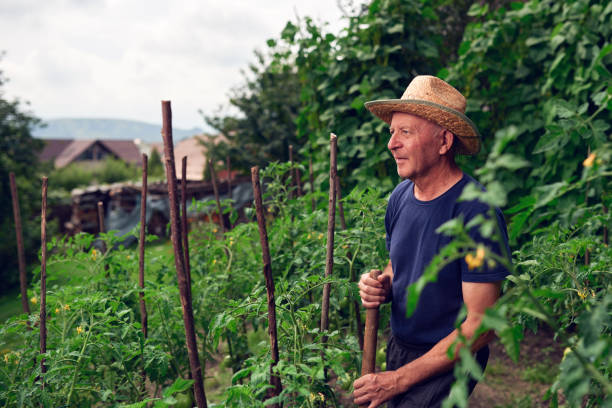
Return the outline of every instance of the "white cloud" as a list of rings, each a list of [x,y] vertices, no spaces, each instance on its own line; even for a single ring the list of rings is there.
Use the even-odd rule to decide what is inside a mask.
[[[278,37],[287,20],[295,20],[295,12],[332,23],[331,30],[337,31],[342,24],[335,0],[314,0],[306,2],[275,0],[221,0],[166,2],[158,0],[49,0],[45,2],[30,0],[3,0],[0,7],[0,49],[7,52],[0,64],[0,68],[11,81],[3,87],[7,95],[30,101],[35,114],[43,118],[70,117],[110,117],[160,123],[160,100],[171,99],[173,106],[173,124],[178,127],[205,126],[197,110],[211,113],[221,104],[227,104],[229,90],[242,82],[241,72],[252,61],[254,48],[264,49],[266,39]]]

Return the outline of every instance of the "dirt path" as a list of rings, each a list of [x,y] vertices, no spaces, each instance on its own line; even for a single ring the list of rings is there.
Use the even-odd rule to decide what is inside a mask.
[[[563,352],[562,348],[556,344],[550,331],[545,329],[535,334],[527,330],[525,337],[521,343],[519,361],[515,364],[505,353],[503,345],[497,339],[490,345],[491,355],[485,373],[485,379],[477,385],[469,401],[469,408],[486,408],[505,407],[509,408],[546,407],[550,405],[545,399],[546,392],[555,379]]]

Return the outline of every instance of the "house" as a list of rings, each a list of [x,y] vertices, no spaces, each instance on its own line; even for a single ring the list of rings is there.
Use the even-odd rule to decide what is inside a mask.
[[[139,150],[135,143],[131,140],[83,140],[61,139],[44,139],[45,145],[39,156],[39,161],[52,161],[56,168],[61,168],[75,162],[87,163],[89,164],[101,161],[108,157],[122,160],[127,163],[132,164],[141,165],[141,155]]]

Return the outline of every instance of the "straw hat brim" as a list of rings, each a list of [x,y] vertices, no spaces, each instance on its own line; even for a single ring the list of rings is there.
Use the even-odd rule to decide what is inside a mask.
[[[436,123],[452,132],[459,140],[458,154],[472,155],[476,154],[480,151],[481,143],[481,137],[474,123],[466,116],[462,113],[451,108],[430,101],[413,99],[408,100],[404,99],[391,99],[387,100],[379,100],[366,102],[365,107],[377,117],[390,124],[394,112],[399,112],[410,113]]]

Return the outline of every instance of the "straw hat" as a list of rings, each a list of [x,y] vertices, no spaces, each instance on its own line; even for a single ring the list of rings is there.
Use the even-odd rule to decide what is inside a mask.
[[[481,143],[479,133],[473,122],[465,115],[466,101],[465,97],[451,85],[439,78],[427,75],[421,75],[414,78],[410,83],[400,99],[380,100],[366,102],[365,107],[375,115],[384,121],[390,124],[394,112],[401,112],[410,113],[436,123],[452,132],[457,137],[459,145],[456,153],[471,155],[479,152]]]

